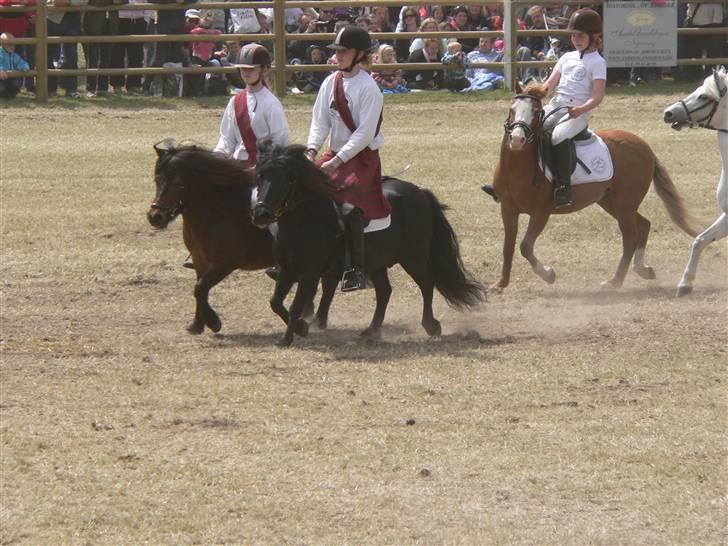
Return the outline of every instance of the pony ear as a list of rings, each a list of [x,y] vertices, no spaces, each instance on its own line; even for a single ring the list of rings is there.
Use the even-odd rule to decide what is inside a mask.
[[[523,92],[523,86],[522,88],[521,83],[517,78],[515,81],[514,89],[517,95],[518,94],[522,94]]]
[[[270,152],[273,147],[273,141],[271,137],[267,137],[267,138],[257,141],[256,147],[259,153],[265,154]]]
[[[174,139],[169,138],[161,141],[153,145],[154,150],[155,150],[160,158],[167,153],[171,151],[176,148],[176,143]]]

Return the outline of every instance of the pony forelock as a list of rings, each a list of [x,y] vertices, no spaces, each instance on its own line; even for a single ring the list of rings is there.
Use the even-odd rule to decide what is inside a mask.
[[[539,82],[531,82],[523,89],[524,93],[534,97],[540,100],[544,99],[548,94],[548,89],[545,83]]]

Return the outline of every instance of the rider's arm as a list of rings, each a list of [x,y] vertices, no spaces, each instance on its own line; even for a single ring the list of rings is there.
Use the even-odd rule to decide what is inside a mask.
[[[329,104],[333,96],[332,92],[333,88],[333,74],[323,82],[316,99],[314,106],[307,144],[307,148],[317,151],[319,150],[328,136],[331,128],[331,123],[329,109]]]
[[[575,118],[597,107],[602,101],[605,95],[606,83],[606,79],[597,79],[592,81],[592,96],[583,104],[581,106],[570,108],[569,113],[572,118]]]
[[[272,100],[267,115],[268,119],[267,121],[271,138],[273,142],[273,144],[281,146],[288,146],[290,137],[289,126],[281,103],[277,100]]]
[[[228,101],[228,104],[223,114],[220,126],[220,137],[213,151],[224,154],[228,158],[232,157],[235,151],[242,139],[239,129],[237,125],[237,120],[235,114],[235,96]]]
[[[547,90],[547,96],[550,96],[554,91],[558,85],[561,77],[561,72],[554,68],[545,83]]]

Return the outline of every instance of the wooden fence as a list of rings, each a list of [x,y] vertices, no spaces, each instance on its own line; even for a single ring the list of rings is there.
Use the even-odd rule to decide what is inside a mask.
[[[48,76],[78,76],[224,73],[235,72],[235,67],[219,67],[67,69],[48,69],[47,45],[63,43],[134,43],[211,41],[210,35],[176,35],[154,34],[145,35],[59,36],[48,36],[46,18],[48,11],[73,11],[90,12],[94,11],[145,10],[151,11],[196,9],[273,8],[273,34],[223,34],[215,36],[214,41],[230,40],[272,42],[274,54],[273,78],[276,95],[285,96],[287,73],[301,70],[301,65],[287,65],[286,42],[304,39],[311,41],[333,41],[336,35],[329,33],[303,34],[285,32],[285,8],[327,7],[394,6],[407,5],[401,0],[281,0],[246,2],[211,2],[188,4],[132,4],[117,4],[100,7],[86,5],[59,7],[48,6],[41,0],[34,6],[2,7],[0,14],[35,10],[35,38],[16,38],[5,41],[16,44],[31,44],[35,46],[35,69],[29,72],[9,72],[9,77],[36,76],[36,100],[45,101],[48,97]],[[516,12],[519,6],[535,4],[534,0],[503,0],[504,16],[503,31],[447,32],[384,32],[371,34],[374,38],[382,40],[407,39],[416,37],[443,38],[456,36],[460,38],[503,37],[505,46],[503,62],[494,63],[477,63],[472,67],[498,69],[503,71],[509,89],[518,70],[524,68],[543,68],[553,66],[551,61],[518,61],[515,56],[518,37],[568,35],[567,30],[518,30]],[[728,27],[707,28],[677,28],[678,35],[688,37],[707,34],[719,34],[728,36]],[[387,69],[423,70],[442,69],[442,63],[397,63],[386,65]],[[728,57],[713,58],[678,58],[677,66],[715,64],[728,64]],[[482,0],[451,0],[440,3],[444,5],[482,5]],[[600,5],[602,0],[582,1],[576,0],[563,0],[558,4],[579,5]],[[333,70],[333,65],[306,65],[306,71],[318,71]],[[688,0],[677,0],[682,4]]]

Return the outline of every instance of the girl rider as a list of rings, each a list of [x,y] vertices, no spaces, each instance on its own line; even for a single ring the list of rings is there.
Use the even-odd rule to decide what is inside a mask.
[[[352,264],[344,273],[341,286],[342,292],[365,288],[364,220],[384,218],[390,213],[389,205],[382,192],[381,167],[379,151],[385,140],[379,129],[382,121],[383,96],[374,80],[361,65],[371,63],[371,40],[367,30],[357,26],[347,26],[339,32],[333,44],[327,47],[334,49],[339,70],[327,77],[322,84],[314,105],[306,152],[307,156],[312,162],[328,136],[329,148],[318,162],[321,170],[328,174],[338,189],[333,198],[339,204],[345,226]]]

